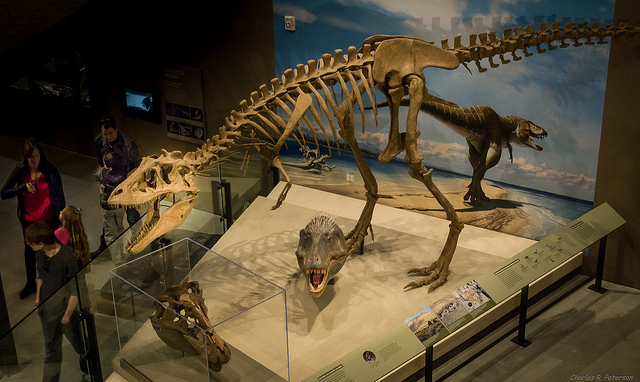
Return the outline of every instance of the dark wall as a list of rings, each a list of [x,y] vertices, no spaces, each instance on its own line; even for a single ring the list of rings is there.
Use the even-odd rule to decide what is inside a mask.
[[[3,84],[10,83],[20,77],[36,72],[52,55],[62,51],[79,52],[86,64],[90,86],[91,107],[9,90],[5,84],[0,91],[0,111],[5,117],[0,129],[4,133],[22,137],[35,136],[45,143],[93,156],[91,144],[93,137],[99,133],[97,122],[104,114],[112,114],[118,122],[120,129],[137,141],[144,155],[156,154],[161,149],[188,151],[195,149],[195,145],[169,139],[163,123],[122,116],[120,93],[125,85],[138,84],[162,89],[161,76],[164,65],[169,64],[188,66],[202,70],[207,134],[212,136],[224,122],[224,117],[263,83],[267,83],[275,74],[271,1],[252,0],[226,4],[224,10],[218,9],[212,11],[206,2],[192,1],[171,2],[165,1],[152,2],[106,1],[91,1],[74,14],[25,45],[18,47],[7,55],[12,58],[12,65],[2,65],[12,77],[3,76]]]
[[[628,223],[610,235],[607,241],[604,276],[606,280],[640,289],[640,162],[638,154],[638,142],[640,142],[640,111],[638,93],[640,86],[640,34],[630,39],[623,39],[613,42],[611,47],[603,119],[595,193],[594,206],[607,201]],[[615,19],[627,21],[640,26],[640,6],[636,0],[615,0]],[[593,246],[585,260],[584,271],[590,274],[595,272],[598,247]]]

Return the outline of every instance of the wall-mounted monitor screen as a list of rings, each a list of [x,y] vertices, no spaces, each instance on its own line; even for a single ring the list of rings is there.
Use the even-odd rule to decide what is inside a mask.
[[[148,112],[153,112],[153,93],[134,90],[132,89],[125,89],[126,107],[140,110]]]
[[[159,93],[145,89],[139,89],[126,87],[124,90],[123,99],[123,114],[133,117],[160,122],[160,113],[158,105],[159,103]]]

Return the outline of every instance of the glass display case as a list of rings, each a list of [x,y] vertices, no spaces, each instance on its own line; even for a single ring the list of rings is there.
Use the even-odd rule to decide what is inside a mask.
[[[111,282],[120,351],[114,362],[114,368],[129,380],[178,381],[234,381],[247,380],[278,381],[289,380],[289,365],[286,300],[286,291],[266,279],[189,239],[184,239],[112,269]],[[166,342],[159,337],[159,332],[164,333],[163,338],[172,338]],[[195,263],[206,256],[206,262]],[[204,313],[206,317],[198,316],[198,312]],[[159,323],[163,316],[165,323]]]

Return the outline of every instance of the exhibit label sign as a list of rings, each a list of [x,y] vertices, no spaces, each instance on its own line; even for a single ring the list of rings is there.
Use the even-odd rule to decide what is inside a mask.
[[[169,65],[164,68],[163,80],[164,86],[164,111],[168,137],[172,138],[198,144],[204,143],[207,137],[205,128],[202,80],[201,70],[182,66]]]
[[[424,346],[408,328],[405,324],[399,324],[366,344],[358,348],[305,379],[304,382],[336,382],[375,381],[425,350]]]
[[[426,348],[435,344],[447,336],[512,295],[624,224],[625,220],[612,209],[608,204],[604,203],[502,263],[493,270],[468,283],[405,320],[405,323]]]
[[[497,304],[512,295],[553,269],[579,252],[590,246],[624,224],[625,220],[610,207],[607,203],[603,203],[589,212],[524,250],[498,266],[494,271],[482,275],[476,279],[478,283]]]

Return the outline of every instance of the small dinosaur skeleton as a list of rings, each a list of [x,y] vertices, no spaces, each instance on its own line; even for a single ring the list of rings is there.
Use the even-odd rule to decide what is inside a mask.
[[[198,191],[193,185],[193,177],[229,157],[233,150],[243,147],[258,151],[264,159],[280,170],[287,182],[274,207],[281,205],[292,183],[280,160],[279,151],[288,139],[296,139],[306,147],[302,126],[308,129],[316,146],[320,146],[311,118],[315,121],[331,150],[328,129],[339,151],[338,134],[350,148],[363,179],[366,192],[366,204],[354,228],[346,235],[348,255],[357,253],[370,229],[374,207],[379,197],[377,183],[362,154],[355,135],[354,106],[358,105],[364,131],[365,121],[364,95],[369,99],[377,123],[376,91],[384,95],[389,106],[390,124],[387,146],[377,159],[388,162],[404,151],[410,175],[425,185],[443,208],[450,223],[447,240],[438,259],[430,267],[412,269],[408,273],[426,276],[407,285],[411,288],[429,284],[431,290],[443,284],[450,272],[449,267],[463,226],[451,204],[438,189],[431,178],[431,171],[422,164],[423,156],[417,148],[417,117],[421,109],[445,121],[468,139],[470,146],[470,159],[474,167],[474,177],[467,197],[474,203],[484,198],[479,184],[485,171],[493,165],[501,150],[513,140],[538,149],[529,139],[545,136],[544,130],[527,121],[510,117],[501,118],[484,107],[464,108],[429,95],[423,69],[430,67],[452,70],[474,61],[480,72],[486,71],[480,61],[487,58],[491,67],[499,66],[493,60],[497,55],[503,64],[510,62],[506,55],[510,54],[513,61],[521,60],[519,50],[525,57],[533,54],[526,50],[534,46],[538,53],[544,53],[543,44],[550,50],[563,47],[605,43],[604,37],[634,36],[640,29],[624,24],[614,24],[607,26],[568,23],[565,27],[554,21],[551,28],[544,22],[537,32],[530,26],[504,30],[501,39],[494,33],[469,36],[469,46],[462,45],[460,36],[456,37],[452,49],[446,39],[441,41],[442,48],[413,37],[378,35],[365,39],[360,49],[349,47],[346,55],[340,50],[285,71],[282,80],[275,78],[251,94],[251,105],[246,100],[240,101],[240,111],[232,111],[219,131],[200,148],[186,154],[163,151],[161,155],[143,158],[141,165],[110,196],[109,202],[115,206],[150,206],[147,219],[143,227],[127,246],[128,252],[137,253],[158,237],[181,224],[191,210]],[[463,121],[462,115],[484,115],[486,125],[499,124],[508,126],[495,129],[479,143],[465,133],[474,129],[467,124],[465,132],[456,129]],[[165,194],[186,194],[160,216],[159,201]],[[400,132],[399,109],[402,104],[409,106],[404,132]],[[436,110],[441,105],[449,105],[451,113]],[[342,91],[342,99],[337,99],[335,87]],[[288,115],[283,118],[277,112],[278,108]],[[515,140],[506,137],[506,133],[515,134]],[[325,116],[329,126],[325,126],[321,113]]]
[[[292,163],[282,162],[283,165],[300,169],[307,172],[320,173],[323,171],[330,171],[337,166],[333,165],[327,165],[324,160],[330,156],[326,154],[321,154],[319,148],[313,149],[313,150],[306,146],[304,146],[299,149],[303,153],[304,159],[304,163]]]

